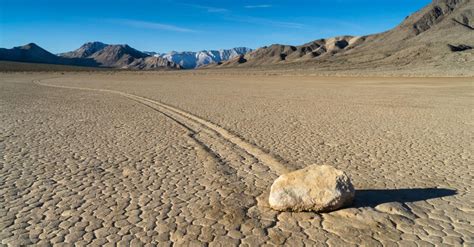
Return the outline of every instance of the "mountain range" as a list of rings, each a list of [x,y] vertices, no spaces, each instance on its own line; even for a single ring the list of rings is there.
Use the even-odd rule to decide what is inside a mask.
[[[474,0],[436,0],[417,12],[409,16],[398,26],[388,31],[372,35],[355,37],[351,36],[343,36],[327,39],[321,39],[298,46],[276,44],[261,48],[218,65],[214,65],[209,67],[244,67],[267,66],[275,69],[284,68],[311,68],[317,70],[345,70],[350,69],[359,70],[363,69],[410,70],[421,68],[428,68],[440,70],[474,69]]]
[[[99,42],[90,42],[73,51],[55,55],[32,43],[10,49],[0,48],[0,60],[4,60],[37,63],[57,64],[142,70],[172,69],[217,68],[257,68],[270,67],[274,69],[305,69],[331,71],[342,70],[411,70],[426,68],[437,71],[460,70],[469,71],[474,69],[474,0],[435,0],[422,9],[406,18],[401,24],[386,32],[363,36],[341,36],[325,39],[319,39],[299,46],[276,44],[259,48],[255,50],[243,47],[224,50],[217,50],[194,52],[172,52],[165,54],[139,51],[127,45],[110,45]]]

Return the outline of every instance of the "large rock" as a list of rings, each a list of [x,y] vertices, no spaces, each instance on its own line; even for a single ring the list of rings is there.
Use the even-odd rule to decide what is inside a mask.
[[[276,179],[271,187],[269,202],[271,208],[281,211],[306,211],[325,212],[335,210],[351,204],[355,195],[355,191],[349,177],[342,171],[327,165],[313,165],[302,169],[282,175]]]

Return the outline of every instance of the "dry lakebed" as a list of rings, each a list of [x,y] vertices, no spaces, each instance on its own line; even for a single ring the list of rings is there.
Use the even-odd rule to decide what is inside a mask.
[[[473,78],[331,77],[280,75],[189,72],[70,72],[0,73],[0,245],[12,246],[63,244],[81,246],[171,246],[273,246],[277,245],[296,246],[436,246],[440,245],[474,246],[473,138],[474,122]],[[330,165],[345,172],[351,179],[355,189],[354,203],[342,209],[326,213],[277,211],[270,208],[268,200],[271,185],[279,175],[306,167],[313,164]]]

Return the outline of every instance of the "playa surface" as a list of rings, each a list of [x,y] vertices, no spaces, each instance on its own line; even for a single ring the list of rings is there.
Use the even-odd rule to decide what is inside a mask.
[[[347,246],[363,244],[368,246],[451,245],[474,245],[474,171],[472,145],[474,122],[473,78],[367,78],[232,74],[179,72],[165,73],[52,72],[48,73],[5,73],[0,76],[0,238],[2,245],[69,243],[80,245],[120,244],[136,246],[140,244],[229,245],[288,245]],[[269,187],[278,175],[312,164],[329,164],[347,172],[356,188],[356,201],[352,207],[329,213],[294,213],[273,211],[267,206]]]

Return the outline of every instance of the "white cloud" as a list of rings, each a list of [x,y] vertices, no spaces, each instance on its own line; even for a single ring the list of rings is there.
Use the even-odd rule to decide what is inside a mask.
[[[192,4],[186,4],[184,5],[189,6],[195,8],[206,10],[207,12],[214,13],[218,13],[227,12],[228,10],[229,9],[215,7],[209,6],[200,5]]]
[[[246,8],[251,9],[258,8],[270,8],[273,6],[268,4],[267,4],[264,4],[260,5],[247,5],[243,7]]]
[[[108,21],[118,24],[137,28],[148,29],[161,30],[179,32],[196,32],[196,30],[180,27],[173,25],[154,22],[143,21],[139,20],[125,19],[111,19]]]

